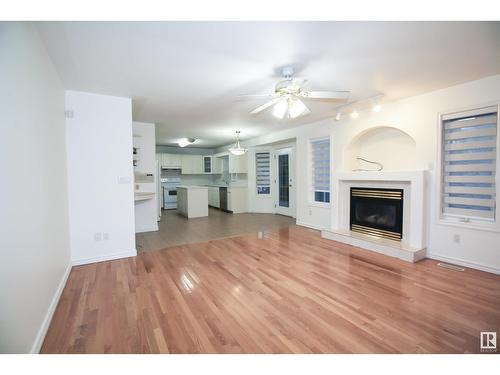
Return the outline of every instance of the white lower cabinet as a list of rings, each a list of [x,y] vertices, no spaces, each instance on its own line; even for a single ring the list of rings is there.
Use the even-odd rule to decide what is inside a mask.
[[[228,189],[228,210],[234,213],[242,213],[248,211],[247,190],[249,190],[245,187],[232,187]]]
[[[219,208],[220,206],[220,201],[219,188],[217,187],[209,187],[208,190],[208,205],[214,207]]]

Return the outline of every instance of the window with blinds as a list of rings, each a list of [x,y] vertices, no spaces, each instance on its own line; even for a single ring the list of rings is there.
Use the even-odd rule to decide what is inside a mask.
[[[455,217],[463,221],[477,220],[488,221],[495,221],[496,201],[496,189],[495,182],[497,155],[497,106],[483,109],[451,115],[442,116],[442,218]]]
[[[330,202],[330,142],[329,137],[325,139],[319,139],[311,140],[312,181],[313,201],[316,202],[322,202],[326,203]]]
[[[257,194],[270,194],[270,152],[258,152],[254,155],[256,155],[256,182]]]

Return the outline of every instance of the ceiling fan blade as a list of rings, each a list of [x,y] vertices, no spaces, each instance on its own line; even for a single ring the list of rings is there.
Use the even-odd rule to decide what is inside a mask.
[[[242,95],[238,95],[237,98],[242,99],[246,99],[263,98],[267,98],[274,97],[277,95],[274,93],[270,93],[272,94],[254,94]]]
[[[307,92],[302,92],[301,91],[300,96],[306,99],[332,100],[333,101],[344,101],[348,99],[350,92],[348,91],[309,91]]]
[[[263,111],[272,106],[282,99],[280,96],[269,101],[250,112],[250,114],[254,115],[259,113]]]

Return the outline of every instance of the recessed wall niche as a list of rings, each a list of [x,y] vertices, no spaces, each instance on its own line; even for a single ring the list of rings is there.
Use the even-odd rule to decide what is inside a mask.
[[[394,127],[385,126],[368,129],[354,137],[344,151],[344,170],[351,171],[358,169],[375,170],[379,169],[377,165],[355,159],[358,157],[383,164],[383,171],[407,171],[416,169],[416,142],[410,135],[403,131]]]

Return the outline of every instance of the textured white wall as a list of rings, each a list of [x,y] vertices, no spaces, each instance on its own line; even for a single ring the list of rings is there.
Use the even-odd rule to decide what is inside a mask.
[[[0,353],[12,352],[17,353],[37,352],[41,345],[52,314],[70,268],[65,143],[64,92],[56,72],[32,24],[28,23],[5,23],[0,23],[0,122],[1,126],[0,149],[0,168],[2,175],[0,200],[1,236],[2,240],[0,270]]]
[[[72,260],[75,265],[136,255],[135,238],[134,195],[132,153],[132,112],[130,99],[72,91],[66,91],[66,109],[73,112],[73,117],[66,119],[70,234]],[[96,234],[100,235],[100,239],[96,238]]]

